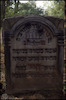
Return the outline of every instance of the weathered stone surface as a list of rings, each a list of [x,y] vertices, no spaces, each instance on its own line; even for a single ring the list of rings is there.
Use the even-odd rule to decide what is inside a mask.
[[[9,94],[22,93],[28,91],[42,90],[49,91],[56,91],[56,89],[61,96],[62,95],[61,90],[62,92],[63,86],[63,68],[64,64],[63,59],[64,59],[64,55],[63,50],[64,52],[63,43],[64,45],[63,22],[64,22],[63,19],[55,18],[51,17],[39,16],[30,15],[32,16],[23,16],[6,19],[4,20],[3,25],[3,36],[4,40],[5,56],[6,77],[6,85],[7,83],[6,92]],[[56,92],[51,92],[50,95],[52,95],[56,94]],[[62,98],[59,95],[58,95],[58,98]],[[48,97],[51,98],[51,97],[52,96]]]

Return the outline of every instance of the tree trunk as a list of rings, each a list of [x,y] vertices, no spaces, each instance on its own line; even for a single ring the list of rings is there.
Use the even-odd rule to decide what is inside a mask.
[[[10,4],[10,0],[7,0],[7,6],[11,5]]]
[[[0,29],[1,27],[1,22],[2,24],[1,17],[1,0],[0,3]]]
[[[16,13],[18,11],[19,0],[18,1],[17,0],[14,0],[15,3],[15,10],[14,13]],[[17,1],[17,2],[16,1]]]
[[[5,0],[1,1],[2,3],[1,7],[3,7],[1,9],[2,13],[2,17],[4,20],[5,16]]]

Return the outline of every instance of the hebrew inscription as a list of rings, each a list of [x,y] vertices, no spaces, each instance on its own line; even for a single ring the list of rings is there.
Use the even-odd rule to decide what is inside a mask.
[[[30,22],[32,23],[27,23],[21,27],[20,26],[20,30],[16,31],[16,33],[15,38],[14,36],[12,40],[11,43],[12,41],[11,50],[11,59],[12,65],[11,70],[12,74],[11,74],[13,78],[27,78],[28,75],[33,78],[36,77],[48,77],[48,74],[53,74],[57,67],[56,63],[57,65],[57,41],[56,37],[53,36],[51,30],[49,28],[42,24],[37,22],[38,23],[34,22]]]

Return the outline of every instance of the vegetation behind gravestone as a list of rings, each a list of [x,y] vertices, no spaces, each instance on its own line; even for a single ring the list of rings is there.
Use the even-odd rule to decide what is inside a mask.
[[[49,2],[52,4],[50,6],[50,3],[46,9],[44,8],[37,7],[35,1],[33,0],[34,1],[28,0],[28,2],[26,3],[21,3],[20,0],[2,0],[0,1],[0,5],[1,11],[0,9],[1,13],[1,23],[0,24],[1,24],[2,24],[2,20],[5,18],[6,18],[19,15],[32,14],[39,15],[54,16],[62,18],[64,18],[64,10],[65,6],[64,8],[65,4],[64,0],[58,1],[53,0],[55,1],[43,1],[44,5],[44,7],[46,7],[48,3]],[[0,26],[3,26],[1,25]]]

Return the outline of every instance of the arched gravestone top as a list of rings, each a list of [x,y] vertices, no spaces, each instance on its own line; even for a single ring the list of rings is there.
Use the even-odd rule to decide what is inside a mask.
[[[4,30],[9,30],[10,29],[11,31],[12,28],[18,21],[28,17],[40,17],[48,20],[52,23],[53,23],[54,26],[58,29],[63,30],[64,24],[64,20],[63,19],[51,16],[42,16],[38,15],[40,16],[34,15],[24,15],[26,16],[21,16],[11,17],[6,19],[6,17],[3,21],[3,26]],[[10,23],[10,24],[9,25],[9,23]]]
[[[45,25],[49,28],[50,28],[51,32],[52,30],[53,35],[57,35],[58,31],[54,24],[52,23],[47,19],[43,17],[39,16],[31,16],[29,17],[30,16],[26,17],[23,19],[21,19],[15,24],[11,30],[12,31],[10,32],[14,34],[14,30],[15,31],[25,24],[29,22],[29,23],[34,22],[38,22]]]
[[[62,90],[62,82],[63,58],[63,45],[62,47],[63,41],[63,33],[59,31],[58,32],[58,28],[56,28],[55,24],[54,24],[45,17],[40,16],[36,16],[32,15],[33,16],[21,17],[23,18],[16,17],[14,20],[12,17],[12,26],[11,23],[8,18],[7,20],[11,26],[11,29],[7,27],[8,25],[6,24],[6,29],[3,25],[4,29],[3,28],[4,36],[4,40],[5,46],[4,44],[5,52],[5,59],[6,71],[6,75],[7,93],[9,94],[22,93],[28,91],[44,90],[51,91],[55,91],[55,93],[59,93],[58,96]],[[19,20],[15,22],[18,18]],[[9,31],[6,30],[8,29]],[[62,27],[62,24],[61,25]]]

